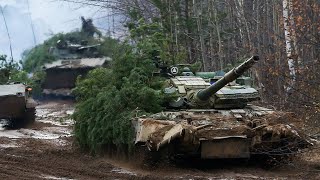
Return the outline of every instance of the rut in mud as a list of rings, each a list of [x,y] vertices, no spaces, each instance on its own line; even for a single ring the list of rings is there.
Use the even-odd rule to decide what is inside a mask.
[[[166,164],[153,169],[146,169],[129,162],[112,159],[105,157],[94,157],[80,151],[74,143],[72,132],[73,122],[70,117],[74,110],[73,104],[65,101],[43,103],[37,107],[37,118],[35,123],[27,128],[16,130],[0,130],[0,179],[272,179],[276,178],[285,179],[320,179],[320,160],[319,149],[316,148],[313,152],[309,152],[300,157],[296,158],[295,164],[288,166],[266,170],[256,166],[245,167],[240,163],[233,165],[225,165],[223,161],[216,165],[212,166],[208,165],[199,167],[187,163],[181,166],[171,165]]]

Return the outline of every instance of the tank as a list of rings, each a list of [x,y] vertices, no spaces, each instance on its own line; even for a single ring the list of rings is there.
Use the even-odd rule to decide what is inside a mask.
[[[162,112],[148,116],[137,117],[132,120],[135,130],[135,145],[146,149],[151,152],[166,152],[170,159],[183,158],[212,159],[234,159],[243,158],[247,159],[253,156],[263,156],[282,157],[288,154],[296,152],[311,145],[306,136],[295,127],[291,112],[281,112],[255,105],[251,103],[260,99],[258,91],[254,88],[250,86],[249,78],[241,76],[260,60],[258,56],[253,56],[241,64],[222,76],[215,76],[219,73],[193,73],[187,68],[178,76],[171,75],[164,90],[165,95],[176,97],[173,101],[168,103],[166,110]],[[178,68],[172,67],[170,71],[177,75]],[[286,118],[291,118],[290,124],[286,122]]]
[[[1,120],[5,120],[8,122],[6,126],[10,128],[18,128],[23,127],[29,124],[34,122],[35,118],[35,108],[37,104],[31,97],[31,93],[32,89],[29,87],[23,84],[19,83],[14,83],[12,84],[0,85],[0,118]]]
[[[75,86],[78,76],[84,77],[90,70],[107,65],[111,59],[107,57],[101,57],[98,52],[96,48],[100,46],[100,44],[92,45],[87,45],[87,43],[77,44],[71,44],[70,42],[59,40],[56,45],[56,47],[51,47],[50,52],[57,60],[53,62],[45,64],[43,67],[46,75],[44,80],[41,85],[42,89],[42,93],[45,98],[74,98],[72,94],[72,90]]]

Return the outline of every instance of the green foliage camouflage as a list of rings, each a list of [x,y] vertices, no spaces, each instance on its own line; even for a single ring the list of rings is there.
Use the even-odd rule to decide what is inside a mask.
[[[36,46],[30,50],[26,50],[23,54],[23,69],[27,71],[28,72],[30,72],[41,69],[41,66],[45,64],[46,63],[52,62],[55,60],[54,56],[50,55],[49,52],[50,47],[54,45],[63,35],[62,34],[58,34],[47,40],[42,44]]]
[[[118,50],[114,53],[113,60],[112,69],[100,68],[96,69],[90,72],[85,79],[79,78],[74,93],[77,98],[77,106],[74,114],[75,124],[75,136],[81,147],[86,149],[94,153],[98,152],[108,145],[115,145],[118,147],[131,147],[133,143],[133,130],[131,124],[132,117],[137,115],[149,113],[155,113],[162,110],[162,104],[165,100],[161,90],[162,84],[159,77],[152,76],[155,69],[154,60],[154,55],[155,49],[161,57],[165,58],[167,52],[164,51],[167,43],[166,38],[161,36],[161,27],[157,24],[147,25],[141,22],[131,29],[130,45],[126,42],[116,48]]]
[[[102,46],[98,47],[98,51],[101,56],[111,56],[112,50],[115,45],[118,44],[118,41],[112,38],[108,37],[102,37],[99,39],[95,39],[95,38],[84,35],[84,32],[80,31],[73,31],[75,32],[65,33],[67,34],[60,33],[55,35],[47,40],[42,44],[38,45],[30,50],[26,50],[23,54],[23,69],[28,72],[32,72],[41,70],[41,68],[44,64],[52,62],[56,60],[56,57],[51,54],[50,53],[50,49],[51,47],[55,47],[58,40],[67,41],[71,43],[77,44],[81,44],[84,41],[88,42],[88,44],[102,44],[100,45]]]

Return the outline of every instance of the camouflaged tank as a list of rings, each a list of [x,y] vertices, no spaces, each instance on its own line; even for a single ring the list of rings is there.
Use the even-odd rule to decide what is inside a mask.
[[[42,94],[44,98],[63,99],[73,99],[72,89],[76,86],[76,81],[79,76],[84,77],[86,76],[88,72],[96,68],[106,66],[111,60],[110,58],[101,56],[98,51],[100,44],[88,45],[86,41],[81,44],[73,44],[67,41],[59,40],[55,47],[50,47],[50,54],[56,58],[54,62],[47,63],[42,67],[46,74],[44,80],[41,85],[42,89],[43,89]]]
[[[19,128],[27,125],[35,121],[35,108],[37,104],[31,97],[31,93],[32,89],[29,87],[21,83],[11,83],[13,84],[0,85],[0,120],[5,120],[9,123],[5,124],[10,128]]]
[[[144,147],[152,152],[160,152],[165,149],[170,157],[191,157],[203,159],[248,158],[254,155],[281,156],[296,152],[310,144],[303,134],[297,130],[293,124],[300,121],[294,119],[291,113],[275,111],[267,108],[257,106],[249,103],[260,99],[258,91],[250,86],[249,78],[243,77],[242,74],[252,67],[259,60],[259,56],[254,56],[221,77],[205,78],[203,77],[211,73],[198,73],[194,74],[186,69],[181,73],[181,76],[173,76],[169,79],[168,86],[164,91],[169,95],[178,95],[176,100],[169,103],[168,110],[160,113],[149,116],[137,117],[133,119],[136,134],[135,139],[135,145]],[[170,71],[177,75],[178,68],[173,67]]]

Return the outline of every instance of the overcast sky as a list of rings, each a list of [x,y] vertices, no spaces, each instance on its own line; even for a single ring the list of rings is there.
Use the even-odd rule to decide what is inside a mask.
[[[54,34],[61,32],[68,32],[81,28],[81,22],[80,17],[83,16],[87,18],[89,17],[93,18],[94,24],[102,30],[106,30],[111,21],[108,17],[99,18],[108,15],[108,11],[97,7],[87,7],[82,5],[63,2],[56,0],[29,0],[30,12],[28,6],[28,0],[0,0],[0,4],[3,10],[7,22],[12,44],[14,59],[18,60],[21,59],[21,54],[24,50],[32,48],[34,45],[34,40],[31,25],[32,22],[34,29],[37,44],[41,43],[46,39],[47,39]],[[5,54],[10,56],[9,41],[6,31],[4,20],[0,12],[0,54]]]

